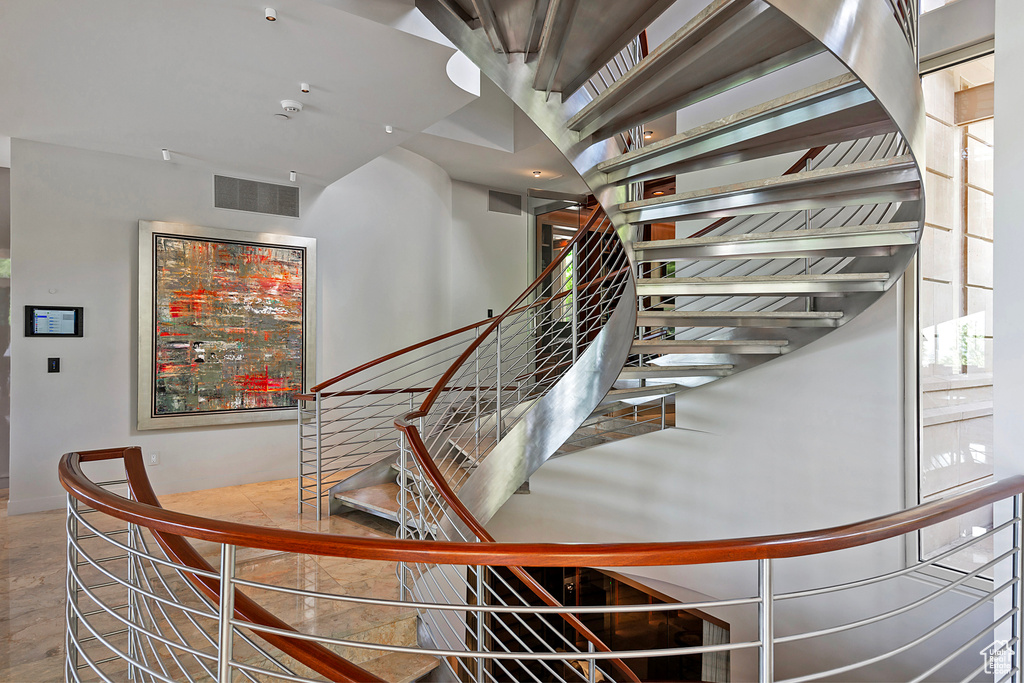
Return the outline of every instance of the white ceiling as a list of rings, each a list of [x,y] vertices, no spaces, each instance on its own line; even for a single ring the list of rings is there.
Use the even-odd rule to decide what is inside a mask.
[[[194,163],[286,179],[289,169],[322,183],[330,183],[476,99],[450,81],[445,68],[455,51],[445,45],[343,10],[337,0],[55,0],[2,0],[0,19],[0,135],[148,158],[159,159],[162,147],[171,149],[176,163]],[[401,24],[410,2],[402,0],[371,0],[389,8],[390,24]],[[283,98],[301,100],[306,109],[285,122],[275,118]],[[263,9],[270,3],[277,9],[278,22],[266,22]],[[302,80],[313,86],[309,95],[299,92]],[[396,132],[386,135],[383,124],[393,125]]]

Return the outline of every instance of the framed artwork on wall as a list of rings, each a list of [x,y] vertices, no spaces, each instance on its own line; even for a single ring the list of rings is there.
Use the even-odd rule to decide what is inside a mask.
[[[139,284],[138,429],[142,430],[295,419],[296,396],[314,379],[315,339],[315,239],[263,233],[253,233],[154,221],[139,221]]]

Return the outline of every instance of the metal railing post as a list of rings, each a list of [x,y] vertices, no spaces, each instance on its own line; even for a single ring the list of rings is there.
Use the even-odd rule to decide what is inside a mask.
[[[772,559],[760,559],[758,564],[759,574],[759,637],[760,641],[759,656],[759,682],[764,683],[772,683],[774,679],[774,633]]]
[[[303,438],[303,401],[297,398],[297,406],[298,458],[297,469],[298,473],[297,488],[297,514],[301,516],[303,507],[302,503],[303,485],[304,480],[303,477],[303,447],[304,443]]]
[[[321,519],[322,508],[321,471],[322,441],[322,397],[320,392],[317,392],[315,396],[316,443],[315,499],[316,515],[317,522]]]
[[[235,554],[236,549],[234,545],[224,544],[221,549],[220,572],[218,659],[218,683],[231,683],[231,668],[233,637],[234,589],[233,583],[235,568]]]
[[[596,683],[596,660],[592,658],[588,660],[588,683]],[[595,653],[595,648],[594,644],[591,640],[588,644],[588,653]]]
[[[661,429],[663,430],[666,428],[667,396],[662,396],[661,401]]]
[[[479,609],[476,614],[476,648],[477,652],[483,652],[484,626],[483,619],[485,614]],[[476,573],[476,604],[481,606],[483,599],[483,574],[485,567],[478,565]],[[484,681],[484,672],[485,660],[481,657],[476,657],[476,680],[480,682]]]
[[[136,556],[129,551],[128,556],[128,572],[127,576],[128,590],[128,620],[132,627],[139,627],[141,619],[141,615],[137,602],[135,587],[139,581],[136,563]],[[128,642],[128,657],[133,660],[139,658],[139,635],[136,629],[130,627]],[[128,548],[137,550],[136,531],[136,526],[128,523]],[[128,669],[128,680],[141,680],[138,669],[129,662]]]
[[[573,364],[577,363],[579,339],[578,337],[579,315],[579,301],[578,294],[579,266],[577,262],[578,252],[578,242],[574,242],[572,249],[572,296],[571,329],[572,357]]]
[[[810,209],[804,209],[804,230],[810,230]],[[814,297],[807,296],[805,300],[805,310],[809,313],[813,308],[812,302]],[[810,261],[810,257],[804,257],[804,274],[809,276]],[[805,171],[811,171],[811,160],[809,157],[805,162]]]
[[[1014,581],[1012,592],[1013,607],[1017,611],[1011,623],[1011,639],[1015,639],[1014,650],[1013,654],[1015,675],[1014,679],[1019,683],[1024,677],[1024,647],[1021,642],[1024,637],[1024,594],[1024,547],[1024,537],[1022,537],[1022,525],[1021,516],[1024,511],[1024,497],[1020,494],[1016,494],[1013,498],[1013,519],[1018,520],[1013,523],[1013,547],[1016,552],[1014,559],[1012,573]]]
[[[78,652],[76,644],[78,640],[78,626],[77,609],[79,605],[79,585],[75,581],[73,589],[69,591],[69,598],[66,610],[66,631],[65,646],[67,666],[70,670],[69,680],[76,680],[79,663]],[[69,494],[67,495],[68,517],[72,518],[69,527],[69,537],[67,545],[67,561],[68,565],[67,580],[69,584],[73,581],[70,568],[77,566],[78,556],[71,541],[78,541],[78,522],[71,511],[78,511],[78,501]]]
[[[475,406],[474,417],[474,453],[477,460],[480,456],[479,442],[481,426],[481,404],[480,375],[480,346],[478,345],[474,352],[475,375],[474,394],[474,402]],[[479,338],[479,328],[474,328],[474,337]]]
[[[400,487],[399,498],[399,524],[398,535],[400,539],[406,539],[408,535],[407,528],[407,471],[408,466],[407,453],[407,439],[404,431],[400,431],[399,449],[399,469],[398,482]],[[406,586],[406,564],[404,561],[399,563],[400,600],[405,600],[407,595]]]
[[[500,322],[496,328],[496,441],[500,441],[503,435],[502,404],[502,380],[501,376],[502,372],[501,341],[501,327]]]

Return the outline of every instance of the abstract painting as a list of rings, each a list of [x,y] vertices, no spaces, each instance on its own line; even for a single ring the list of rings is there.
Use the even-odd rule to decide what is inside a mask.
[[[150,271],[150,287],[144,299],[140,286],[140,341],[144,334],[141,322],[146,318],[149,352],[139,357],[149,367],[140,367],[140,429],[293,418],[297,394],[302,393],[312,357],[309,331],[311,256],[312,239],[227,231],[142,221],[140,225],[140,246],[147,244],[149,270],[140,266],[140,285],[144,269]],[[146,375],[146,415],[142,410],[142,376]],[[141,307],[149,307],[149,316],[142,316]]]

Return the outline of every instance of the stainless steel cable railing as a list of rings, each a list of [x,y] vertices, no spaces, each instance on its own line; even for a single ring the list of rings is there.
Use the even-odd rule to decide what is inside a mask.
[[[912,673],[910,680],[974,680],[984,667],[1002,666],[995,680],[1019,680],[1021,656],[1022,476],[902,512],[841,527],[785,536],[682,543],[580,545],[461,543],[364,538],[259,527],[194,517],[152,506],[140,449],[116,449],[98,454],[71,454],[62,459],[61,478],[68,491],[68,594],[67,681],[324,680],[289,645],[299,643],[370,666],[382,652],[439,657],[454,672],[482,681],[595,681],[616,671],[610,661],[639,662],[674,656],[710,656],[727,652],[738,670],[760,669],[759,680],[795,683],[871,671],[915,647],[942,641],[944,654]],[[503,566],[685,567],[709,562],[735,565],[757,589],[717,597],[636,604],[538,604],[512,582]],[[792,590],[776,588],[801,574],[800,558],[844,551],[914,534],[969,510],[999,502],[996,527],[932,558],[878,574]],[[720,615],[735,625],[756,624],[723,643],[597,651],[558,624],[566,614],[586,620],[640,617],[646,622],[679,610]],[[341,557],[391,567],[403,559],[407,573],[418,578],[407,593],[383,594],[372,588],[336,592],[310,585],[303,572],[283,572],[271,562],[283,551],[302,566]],[[438,635],[433,643],[396,644],[371,630],[352,634],[351,609],[416,610]],[[793,604],[884,589],[887,601],[867,600],[871,608],[852,619],[837,616],[813,624],[783,618]],[[900,622],[897,640],[868,639],[868,651],[842,653],[830,649],[828,658],[793,657],[793,647],[818,652],[837,636]],[[952,575],[933,572],[952,556],[991,542],[998,549],[993,559],[969,573]],[[125,462],[126,479],[93,484],[84,471],[82,462],[113,459]],[[207,541],[204,553],[212,562],[203,569],[162,548],[190,537]],[[291,626],[252,619],[241,604],[253,600],[276,609]],[[354,668],[350,674],[327,674],[328,681],[376,680],[370,671]],[[981,659],[975,652],[994,640],[1005,659]],[[537,647],[536,638],[555,638],[564,648]],[[257,549],[277,550],[271,555],[253,553]]]

